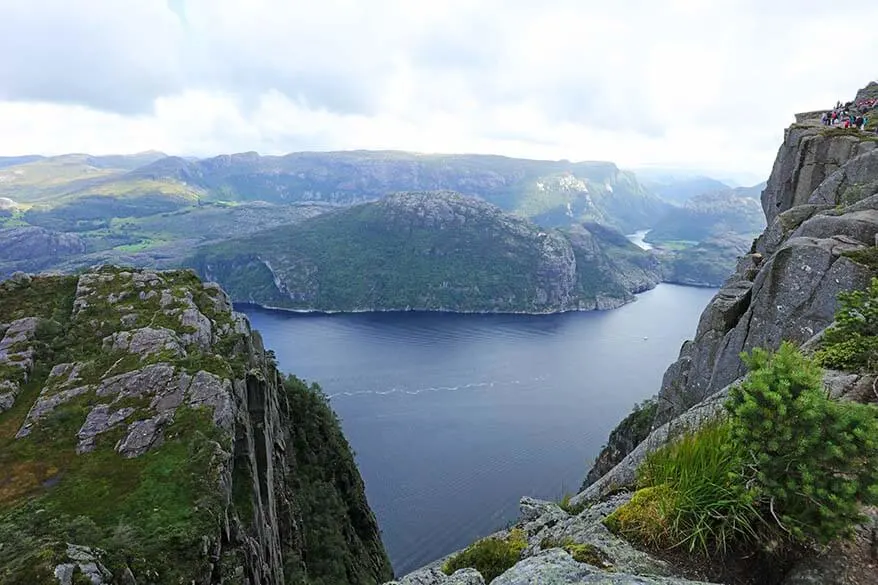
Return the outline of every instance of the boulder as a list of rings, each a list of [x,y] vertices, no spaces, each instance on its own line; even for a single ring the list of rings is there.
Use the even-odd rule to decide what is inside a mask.
[[[130,331],[118,331],[103,339],[103,350],[108,351],[125,351],[143,357],[163,352],[169,352],[173,357],[185,356],[186,352],[181,345],[180,339],[175,331],[165,328],[146,327]]]
[[[112,575],[100,561],[98,551],[86,547],[68,543],[66,551],[67,561],[56,566],[54,570],[54,575],[60,585],[74,585],[74,575],[77,570],[94,585],[101,585],[112,582]]]
[[[148,419],[135,421],[129,425],[127,435],[116,445],[116,451],[127,458],[137,457],[149,451],[152,447],[160,445],[163,439],[162,434],[163,429],[173,421],[173,414],[165,412]]]

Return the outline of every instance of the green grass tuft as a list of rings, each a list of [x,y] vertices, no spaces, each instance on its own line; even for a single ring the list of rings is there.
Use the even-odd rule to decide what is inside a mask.
[[[742,479],[743,459],[730,441],[731,435],[728,423],[720,422],[708,425],[649,455],[638,471],[638,490],[630,502],[617,510],[604,521],[608,527],[625,536],[657,547],[680,547],[706,554],[725,551],[730,543],[755,540],[760,516],[755,503],[755,494],[744,487]]]
[[[487,584],[515,565],[519,560],[522,552],[527,546],[527,541],[523,531],[519,529],[512,529],[505,538],[488,538],[478,541],[453,557],[444,564],[442,569],[445,574],[450,575],[462,568],[474,568],[481,574]]]

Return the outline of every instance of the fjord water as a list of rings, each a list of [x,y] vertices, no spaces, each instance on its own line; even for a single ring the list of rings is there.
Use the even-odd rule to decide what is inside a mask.
[[[590,463],[617,422],[629,412],[635,403],[657,393],[664,369],[676,358],[682,341],[693,335],[699,315],[716,290],[664,285],[638,296],[638,301],[613,311],[534,316],[418,313],[300,314],[240,306],[276,353],[281,370],[321,384],[339,416],[354,451],[396,573],[403,574],[501,528],[517,516],[517,503],[522,494],[549,499],[577,490]]]

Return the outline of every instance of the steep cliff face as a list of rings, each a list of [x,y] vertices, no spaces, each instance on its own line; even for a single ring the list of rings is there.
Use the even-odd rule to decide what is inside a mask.
[[[280,375],[271,356],[243,316],[233,312],[227,295],[215,284],[203,284],[189,271],[157,272],[104,267],[80,276],[15,277],[0,285],[0,583],[104,583],[372,584],[390,578],[391,572],[356,466],[335,418],[318,389]]]
[[[335,311],[380,310],[421,310],[537,313],[614,308],[633,300],[633,293],[656,285],[661,275],[657,262],[613,230],[588,223],[564,232],[540,227],[480,199],[451,192],[412,192],[395,194],[377,202],[364,204],[224,244],[199,250],[190,263],[203,275],[224,285],[235,300],[296,309]]]
[[[865,288],[877,267],[868,259],[875,248],[878,220],[878,143],[874,135],[857,131],[822,127],[812,113],[796,117],[800,120],[787,129],[771,174],[761,199],[768,225],[703,312],[693,339],[683,344],[679,357],[664,373],[649,441],[628,431],[624,422],[614,434],[620,435],[602,452],[586,480],[584,499],[596,496],[632,478],[635,469],[644,454],[688,426],[716,412],[726,389],[746,373],[739,355],[757,346],[775,350],[785,338],[801,345],[817,338],[833,320],[839,292]],[[826,384],[838,396],[848,391],[837,388],[840,378],[829,373]]]
[[[802,344],[832,323],[839,292],[866,287],[874,268],[855,260],[851,253],[874,246],[878,225],[878,145],[872,136],[798,123],[788,130],[761,201],[769,225],[703,313],[693,340],[685,343],[676,362],[666,371],[659,396],[658,424],[662,424],[745,374],[739,354],[758,346],[775,350],[784,338]]]

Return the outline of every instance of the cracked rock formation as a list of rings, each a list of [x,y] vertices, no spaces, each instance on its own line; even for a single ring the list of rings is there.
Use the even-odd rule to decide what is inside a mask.
[[[0,460],[0,583],[125,583],[264,584],[268,585],[345,583],[374,585],[392,576],[374,516],[366,503],[362,482],[337,420],[319,390],[291,377],[285,379],[245,318],[233,312],[227,294],[215,284],[204,284],[190,271],[129,270],[104,266],[78,276],[19,276],[0,283]]]

